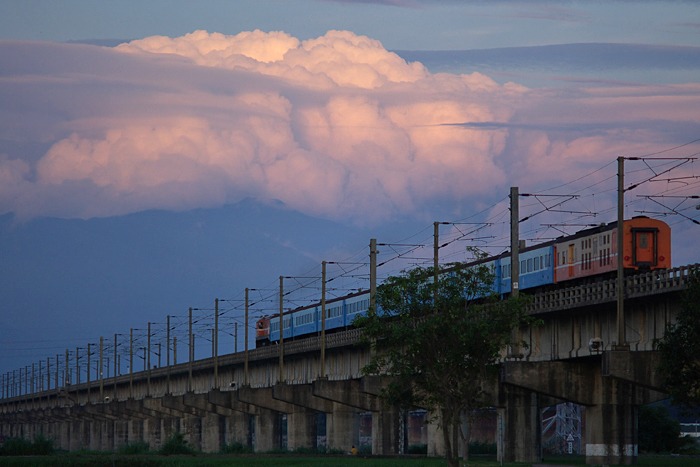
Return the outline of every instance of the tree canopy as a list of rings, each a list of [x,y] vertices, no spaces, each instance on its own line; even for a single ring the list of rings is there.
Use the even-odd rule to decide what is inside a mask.
[[[682,308],[676,318],[676,323],[671,323],[666,326],[666,330],[663,340],[657,341],[655,346],[662,352],[662,362],[659,370],[664,374],[664,387],[671,395],[675,404],[683,405],[686,409],[697,412],[700,407],[700,271],[696,268],[690,274],[688,287],[682,296]]]
[[[366,374],[378,374],[392,377],[382,396],[389,402],[406,408],[421,407],[438,416],[442,427],[448,462],[452,465],[458,465],[458,441],[463,417],[469,417],[471,411],[488,405],[482,383],[490,377],[495,378],[498,362],[506,345],[511,343],[512,330],[531,321],[524,313],[525,298],[498,301],[492,294],[493,275],[487,267],[469,267],[459,264],[439,272],[439,279],[434,282],[434,269],[419,267],[389,278],[376,291],[377,308],[355,322],[363,329],[365,338],[376,351],[371,361],[362,371]],[[468,442],[467,432],[460,435]]]

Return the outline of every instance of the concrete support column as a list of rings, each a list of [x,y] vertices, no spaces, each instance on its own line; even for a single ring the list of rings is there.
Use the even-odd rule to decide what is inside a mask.
[[[280,447],[280,416],[279,412],[268,410],[261,410],[260,414],[255,416],[254,421],[254,446],[255,452],[265,452]]]
[[[393,455],[400,454],[399,450],[400,436],[402,432],[399,426],[401,419],[398,407],[388,407],[376,412],[372,412],[372,454],[377,455]]]
[[[167,418],[161,419],[162,432],[161,439],[161,443],[165,442],[175,434],[180,432],[181,423],[181,419],[173,417],[171,418]]]
[[[541,417],[538,402],[538,397],[536,393],[526,389],[513,386],[504,386],[500,395],[502,405],[499,411],[503,421],[503,461],[508,462],[541,462]]]
[[[154,450],[158,450],[162,445],[164,436],[162,428],[162,418],[149,418],[144,421],[144,433],[145,441],[149,443],[150,448]]]
[[[85,421],[81,424],[82,432],[80,433],[81,437],[81,447],[85,447],[90,448],[91,444],[91,437],[92,433],[91,428],[95,422],[91,421]]]
[[[242,412],[234,412],[232,415],[225,418],[225,443],[230,444],[239,443],[250,447],[251,438],[250,427],[250,415]]]
[[[638,406],[632,404],[635,389],[631,385],[609,378],[602,378],[603,393],[606,400],[603,404],[586,407],[586,417],[585,448],[587,464],[622,465],[636,465],[638,452],[637,426]]]
[[[132,444],[144,441],[144,421],[141,419],[131,419],[128,423],[128,443]]]
[[[103,421],[99,420],[94,420],[86,423],[87,428],[88,440],[89,444],[88,445],[90,450],[97,451],[101,450],[102,438],[102,433]]]
[[[129,442],[129,421],[125,420],[118,420],[114,422],[114,433],[113,437],[114,443],[113,448],[116,450],[125,445]]]
[[[58,447],[63,450],[70,450],[70,422],[66,421],[61,421],[63,422],[58,423],[58,427],[57,446]]]
[[[115,440],[115,422],[110,420],[102,422],[102,425],[101,450],[111,450],[114,448]]]
[[[316,413],[309,411],[303,410],[287,414],[287,448],[290,450],[303,447],[308,448],[316,448],[316,427],[315,423]]]
[[[82,428],[83,422],[79,421],[73,421],[68,425],[70,425],[69,434],[69,451],[74,451],[79,449],[82,447],[81,440]]]
[[[202,418],[190,416],[183,419],[181,423],[182,432],[185,434],[185,439],[190,447],[195,450],[200,451],[202,450]]]
[[[225,419],[220,415],[211,413],[201,419],[202,429],[202,452],[219,452],[225,440]]]
[[[326,416],[326,441],[328,449],[341,449],[345,452],[349,452],[353,445],[359,448],[360,418],[357,409],[339,404],[335,404],[334,411]]]

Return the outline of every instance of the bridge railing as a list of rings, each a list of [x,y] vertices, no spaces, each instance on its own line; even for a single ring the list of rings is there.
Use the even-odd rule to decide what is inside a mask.
[[[617,300],[617,280],[606,280],[537,294],[532,296],[533,300],[526,310],[531,314],[535,314],[573,308],[586,305],[593,305]],[[653,271],[626,277],[624,281],[625,293],[625,298],[634,298],[681,290],[686,287],[689,274],[692,270],[700,268],[700,264],[694,264],[666,270]]]

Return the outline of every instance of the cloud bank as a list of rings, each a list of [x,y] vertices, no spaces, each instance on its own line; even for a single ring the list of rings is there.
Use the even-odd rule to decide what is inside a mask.
[[[371,223],[405,215],[422,216],[435,206],[456,211],[504,193],[504,187],[523,181],[531,185],[570,177],[571,172],[607,161],[621,153],[647,152],[682,141],[700,125],[700,85],[534,90],[512,83],[500,85],[482,74],[432,74],[418,62],[409,63],[385,49],[380,42],[345,31],[331,31],[319,38],[301,41],[282,32],[244,32],[234,36],[198,31],[178,38],[154,36],[109,48],[84,45],[0,41],[0,213],[14,212],[22,220],[38,216],[103,217],[151,209],[181,210],[222,205],[248,197],[277,199],[306,214],[359,223]]]

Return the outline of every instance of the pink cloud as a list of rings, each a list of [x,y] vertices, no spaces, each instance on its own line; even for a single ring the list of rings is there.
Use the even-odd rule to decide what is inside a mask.
[[[700,86],[696,82],[681,86],[546,90],[531,90],[513,83],[500,85],[484,75],[431,74],[419,63],[406,63],[375,40],[345,31],[332,31],[318,38],[302,42],[282,32],[247,32],[232,36],[198,31],[178,38],[156,36],[124,44],[114,49],[63,44],[0,42],[5,72],[0,79],[2,138],[44,142],[50,148],[32,160],[11,153],[0,159],[0,210],[26,218],[43,215],[71,217],[108,216],[149,209],[186,209],[232,203],[248,196],[278,199],[307,214],[362,223],[407,215],[422,215],[437,203],[460,211],[502,192],[511,184],[535,186],[564,178],[583,167],[606,162],[619,153],[647,152],[669,144],[662,132],[643,122],[661,121],[687,125],[699,123]],[[52,57],[41,62],[31,57]]]

